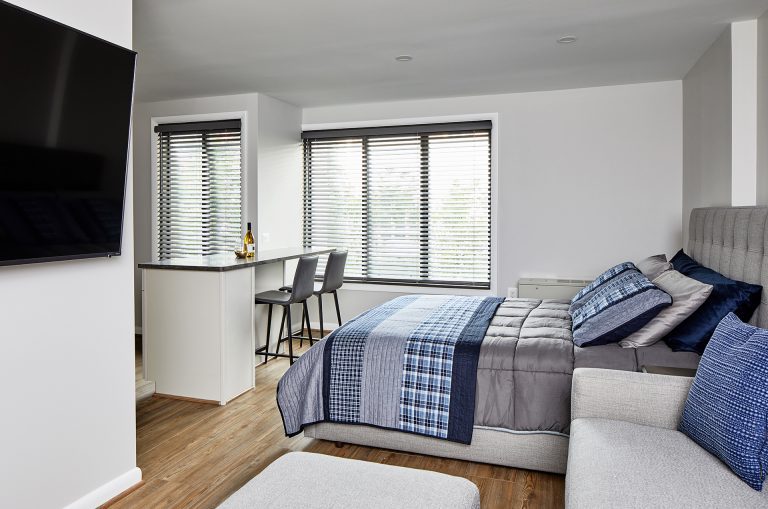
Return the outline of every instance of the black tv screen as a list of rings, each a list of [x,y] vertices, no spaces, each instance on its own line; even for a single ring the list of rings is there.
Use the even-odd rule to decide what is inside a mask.
[[[136,53],[132,51],[0,1],[0,265],[120,255]]]

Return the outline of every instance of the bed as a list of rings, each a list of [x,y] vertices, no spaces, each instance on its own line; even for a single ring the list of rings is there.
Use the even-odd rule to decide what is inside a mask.
[[[507,299],[493,302],[493,311],[485,324],[483,337],[472,343],[477,346],[476,371],[469,372],[476,378],[471,397],[464,395],[464,404],[473,404],[475,421],[469,424],[471,440],[460,434],[451,439],[423,436],[423,430],[393,430],[391,426],[376,426],[328,421],[308,411],[307,399],[317,407],[328,387],[320,381],[324,361],[329,362],[322,342],[313,347],[307,357],[296,363],[281,381],[277,397],[289,435],[303,431],[308,437],[550,472],[563,473],[566,465],[570,419],[570,391],[572,370],[579,367],[604,368],[637,371],[644,365],[696,367],[699,357],[695,353],[673,352],[663,342],[639,349],[623,349],[616,344],[579,348],[572,343],[567,301]],[[697,261],[732,278],[764,285],[768,282],[768,259],[765,254],[767,208],[697,208],[691,215],[688,251]],[[763,327],[768,326],[768,307],[765,296],[752,321]],[[301,409],[289,408],[300,403]]]

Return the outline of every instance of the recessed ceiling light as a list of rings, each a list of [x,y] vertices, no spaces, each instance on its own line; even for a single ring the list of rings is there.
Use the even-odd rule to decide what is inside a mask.
[[[558,39],[557,38],[557,42],[560,44],[569,44],[573,43],[577,41],[577,38],[574,36],[565,36]]]
[[[410,55],[400,55],[395,57],[395,60],[399,62],[409,62],[413,60],[413,57]]]

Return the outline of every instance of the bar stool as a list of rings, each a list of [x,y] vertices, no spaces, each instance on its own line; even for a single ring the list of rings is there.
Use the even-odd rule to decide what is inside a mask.
[[[265,304],[269,306],[268,312],[266,346],[256,350],[256,355],[264,355],[266,364],[269,356],[290,358],[290,364],[294,363],[292,325],[290,308],[292,304],[303,304],[302,324],[305,318],[309,322],[309,317],[307,305],[307,299],[313,295],[315,274],[318,261],[318,256],[306,256],[300,258],[295,273],[292,287],[295,291],[288,293],[276,290],[262,292],[255,295],[255,305]],[[278,305],[283,307],[283,313],[280,332],[275,352],[270,352],[269,347],[273,306]],[[287,340],[289,347],[289,355],[279,354],[280,343]],[[287,318],[288,338],[282,338],[284,326]]]
[[[323,280],[321,286],[316,284],[313,294],[317,296],[318,300],[318,305],[320,325],[320,339],[324,336],[323,309],[322,295],[333,293],[338,323],[338,327],[342,325],[339,303],[337,293],[337,291],[343,284],[344,273],[348,251],[334,251],[329,254],[325,269]],[[306,323],[309,334],[308,338],[311,346],[314,341],[311,335],[308,313],[307,314]],[[282,291],[292,292],[292,286],[286,286],[279,289]],[[302,334],[304,329],[304,321],[302,318]],[[300,336],[301,344],[303,341],[304,337]]]

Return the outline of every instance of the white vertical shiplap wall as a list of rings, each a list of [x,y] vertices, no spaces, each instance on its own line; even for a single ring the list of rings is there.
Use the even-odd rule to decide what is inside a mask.
[[[136,466],[134,349],[132,180],[129,167],[121,257],[59,262],[0,268],[0,338],[3,344],[3,368],[0,372],[0,385],[4,410],[0,425],[0,507],[19,509],[95,507],[141,480],[141,472]],[[15,4],[123,46],[130,48],[132,8],[131,0],[10,0]]]

